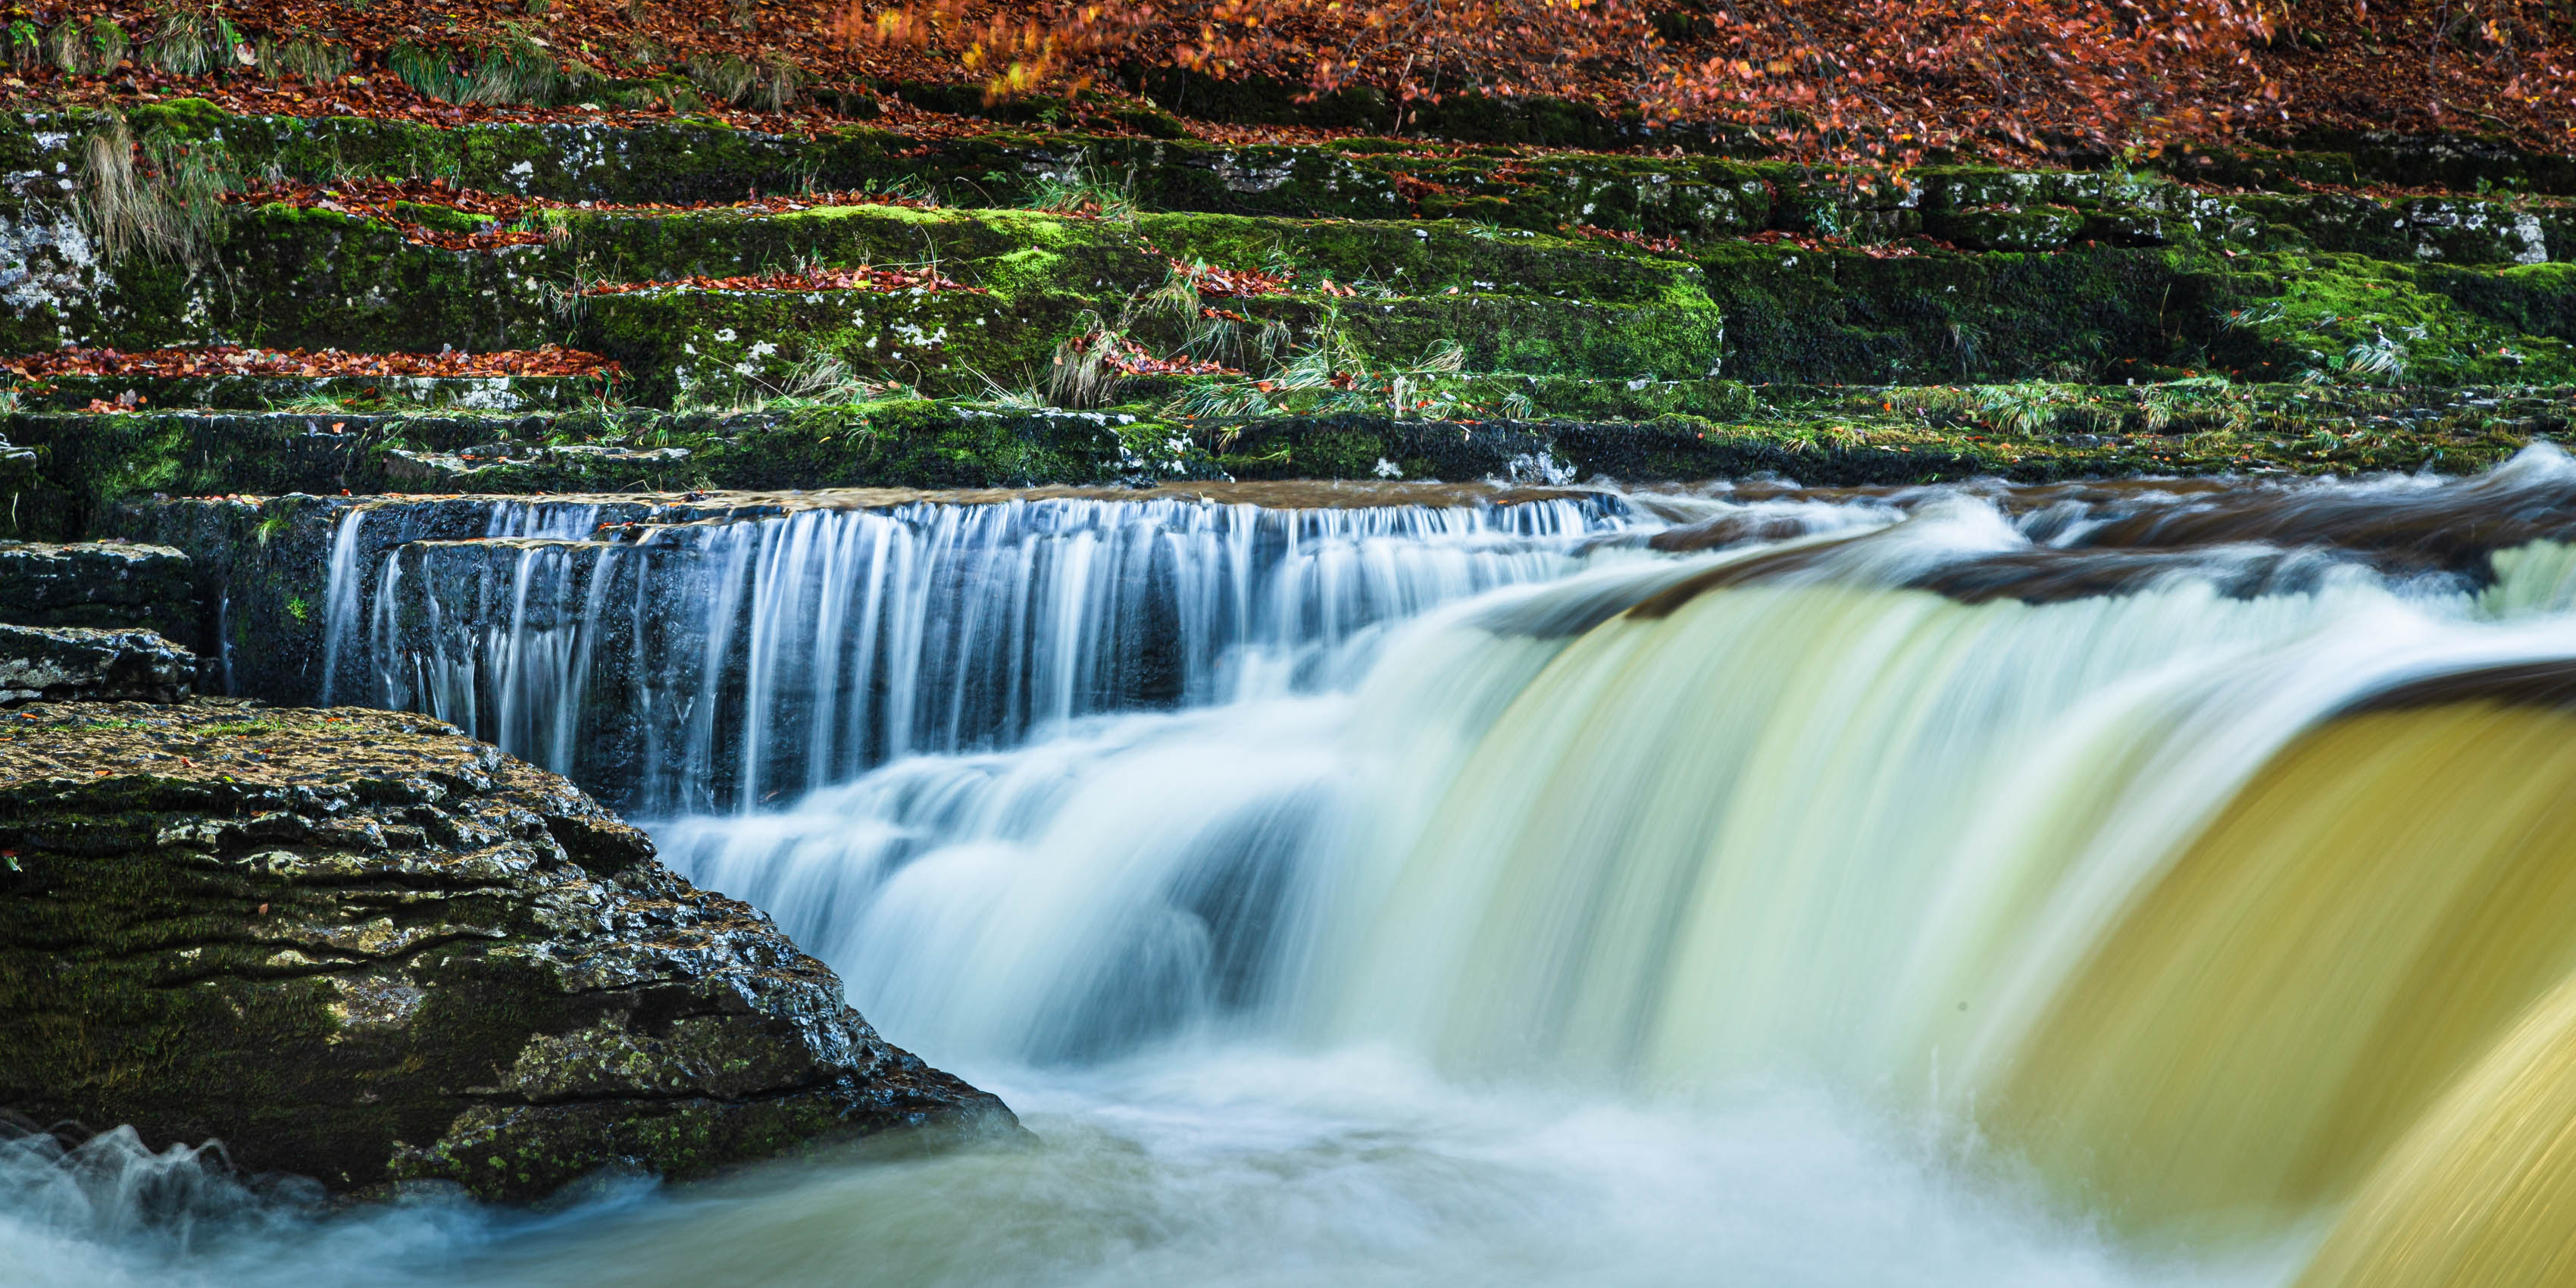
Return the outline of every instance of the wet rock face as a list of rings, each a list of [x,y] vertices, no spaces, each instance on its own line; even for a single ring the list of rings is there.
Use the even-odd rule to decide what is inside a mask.
[[[818,1138],[937,1121],[1011,1123],[999,1101],[887,1044],[842,1000],[838,980],[748,905],[695,888],[656,862],[650,841],[564,782],[428,720],[371,711],[87,704],[23,708],[0,728],[0,1110],[101,1128],[131,1122],[152,1144],[220,1138],[243,1169],[305,1173],[344,1193],[415,1180],[453,1180],[488,1198],[531,1199],[605,1163],[628,1162],[680,1178]]]
[[[0,624],[0,706],[13,706],[33,701],[122,700],[162,703],[179,701],[194,684],[197,670],[196,657],[150,630],[67,626],[41,627]]]
[[[176,634],[189,621],[191,593],[187,555],[171,547],[113,542],[61,544],[0,541],[0,620],[35,626],[142,627]]]

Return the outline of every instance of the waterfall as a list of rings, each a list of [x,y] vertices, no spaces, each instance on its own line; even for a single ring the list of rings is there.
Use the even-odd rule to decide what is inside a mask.
[[[2439,1095],[2576,966],[2576,794],[2576,713],[2473,700],[2357,713],[2322,722],[2275,755],[2212,823],[2130,898],[2038,1017],[2015,1036],[1986,1118],[1990,1129],[2139,1215],[2213,1209],[2284,1221],[2346,1194]]]
[[[325,706],[344,699],[339,678],[342,657],[349,647],[352,633],[360,616],[364,589],[359,568],[368,515],[364,508],[351,508],[338,519],[328,559],[325,605],[324,669],[319,688],[319,701]]]
[[[483,533],[407,540],[387,547],[370,579],[356,567],[363,513],[346,518],[334,545],[329,674],[364,670],[373,704],[432,713],[619,800],[652,810],[757,807],[907,754],[1007,745],[1077,717],[1129,708],[1203,706],[1258,692],[1318,684],[1355,637],[1448,600],[1564,573],[1586,543],[1621,526],[1621,507],[1608,497],[1481,505],[1288,510],[1170,500],[1131,502],[1065,499],[798,510],[705,520],[683,512],[600,540],[594,509],[493,503]]]
[[[758,819],[678,818],[658,826],[669,857],[697,880],[757,902],[845,974],[852,996],[890,1036],[955,1062],[1042,1066],[1221,1038],[1411,1051],[1460,1077],[1559,1080],[1685,1103],[1751,1078],[1789,1076],[1966,1125],[2131,1229],[2217,1241],[2278,1237],[2349,1201],[2467,1211],[2475,1198],[2576,1186],[2556,1157],[2463,1179],[2479,1141],[2564,1107],[2530,1079],[2565,1067],[2561,983],[2575,967],[2576,854],[2576,619],[2566,615],[2568,470],[2547,455],[2476,482],[2068,497],[1929,494],[1868,500],[1888,517],[1747,539],[1740,513],[1715,551],[1571,566],[1555,578],[1456,599],[1393,627],[1335,680],[1183,709],[1102,714],[1022,745],[914,753]],[[2472,503],[2517,516],[2456,549],[2388,535]],[[2532,1267],[2564,1253],[2562,1222],[2458,1255]],[[2353,1225],[2329,1255],[2397,1257],[2376,1226]]]
[[[1438,1080],[1445,1096],[1529,1096],[1625,1107],[1683,1134],[1739,1113],[1750,1087],[1811,1088],[2075,1204],[2124,1245],[2242,1257],[2248,1282],[2404,1287],[2558,1284],[2576,1261],[2576,1094],[2576,557],[2576,464],[2540,448],[2476,479],[2155,481],[1814,491],[1765,482],[1688,493],[1323,511],[1150,500],[457,502],[350,509],[334,539],[328,630],[336,691],[445,716],[649,814],[667,860],[700,883],[754,902],[842,973],[852,1000],[892,1039],[994,1084],[1062,1092],[1129,1077],[1231,1124],[1283,1101],[1191,1081],[1244,1058]],[[1149,1169],[1095,1159],[1061,1197],[1075,1209]],[[1947,1282],[2059,1282],[2055,1273],[1984,1262]],[[1372,1155],[1382,1124],[1327,1149]]]
[[[2576,1250],[2568,1234],[2576,1214],[2576,1161],[2569,1158],[2568,1135],[2576,1108],[2576,977],[2570,977],[2529,1008],[2502,1039],[2424,1115],[2372,1176],[2299,1282],[2299,1288],[2459,1288],[2563,1284],[2576,1272]]]

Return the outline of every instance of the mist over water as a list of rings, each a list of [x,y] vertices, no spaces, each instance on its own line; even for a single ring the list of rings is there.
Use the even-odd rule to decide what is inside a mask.
[[[504,1214],[438,1199],[330,1216],[243,1218],[185,1251],[16,1217],[0,1229],[0,1278],[26,1285],[346,1285],[683,1286],[713,1284],[970,1286],[1107,1285],[1676,1285],[1736,1281],[1781,1285],[2080,1288],[2268,1282],[2278,1271],[2259,1258],[2218,1265],[2114,1246],[2075,1212],[2046,1206],[2023,1180],[1989,1174],[1919,1128],[1852,1112],[1810,1089],[1746,1086],[1727,1103],[1679,1113],[1537,1088],[1461,1085],[1381,1050],[1316,1057],[1240,1047],[1151,1057],[1080,1072],[976,1074],[1012,1102],[1041,1143],[932,1150],[883,1139],[684,1188],[617,1187],[558,1214]]]
[[[0,1283],[1307,1285],[1311,1284],[2224,1285],[2291,1282],[2356,1194],[2386,1213],[2433,1211],[2490,1108],[2552,1064],[2571,937],[2553,928],[2567,741],[2549,677],[2576,657],[2576,468],[2539,451],[2473,482],[1929,490],[1841,497],[1749,490],[1528,512],[1299,520],[1154,507],[788,517],[685,535],[696,585],[734,595],[665,659],[750,704],[750,716],[661,713],[691,767],[760,791],[722,801],[656,786],[652,829],[674,868],[770,911],[890,1039],[1006,1098],[1039,1142],[871,1140],[676,1189],[611,1178],[542,1212],[496,1212],[434,1194],[337,1213],[103,1136],[90,1159],[0,1150]],[[602,707],[529,686],[604,663],[594,625],[667,593],[595,552],[542,544],[489,552],[403,549],[333,591],[347,655],[441,712],[480,713],[540,756]],[[823,696],[893,655],[962,713],[944,731]],[[1145,636],[1172,665],[1149,683],[1112,663]],[[990,641],[954,626],[988,576]],[[2443,830],[2410,828],[2416,790],[2443,792]],[[640,711],[673,673],[622,678]],[[477,647],[547,667],[468,668]],[[2331,1264],[2381,1264],[2338,1233]],[[2450,541],[2473,514],[2489,546]]]

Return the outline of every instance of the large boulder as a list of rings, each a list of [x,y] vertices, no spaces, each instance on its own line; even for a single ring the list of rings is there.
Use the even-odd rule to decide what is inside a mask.
[[[0,1111],[100,1128],[132,1123],[153,1144],[221,1139],[239,1167],[311,1175],[336,1191],[366,1193],[411,1180],[454,1180],[484,1198],[530,1199],[603,1164],[629,1163],[681,1178],[814,1139],[938,1121],[1012,1126],[1001,1102],[887,1044],[842,998],[838,980],[749,905],[695,888],[657,862],[649,840],[563,781],[423,718],[371,711],[85,704],[32,706],[0,717],[0,748]]]

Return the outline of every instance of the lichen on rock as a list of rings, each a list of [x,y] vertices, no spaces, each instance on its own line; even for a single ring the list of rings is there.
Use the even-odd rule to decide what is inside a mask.
[[[337,1192],[371,1193],[410,1181],[452,1181],[487,1199],[533,1199],[603,1165],[627,1164],[682,1178],[819,1139],[941,1121],[1012,1129],[1002,1103],[885,1042],[842,998],[838,980],[750,906],[694,887],[656,862],[650,840],[566,783],[421,717],[366,711],[90,704],[24,707],[0,731],[0,1107],[39,1121],[133,1126],[153,1144],[220,1139],[241,1168],[312,1175]]]

